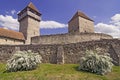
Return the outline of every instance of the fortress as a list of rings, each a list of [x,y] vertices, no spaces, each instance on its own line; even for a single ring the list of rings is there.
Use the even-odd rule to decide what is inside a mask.
[[[76,12],[76,13],[68,23],[68,33],[64,34],[47,35],[40,35],[40,31],[39,27],[41,19],[41,14],[37,8],[31,3],[29,3],[25,8],[18,13],[18,20],[20,25],[19,28],[19,32],[13,31],[12,30],[0,29],[0,44],[18,45],[23,44],[65,44],[81,42],[96,40],[105,39],[112,39],[112,36],[106,34],[100,33],[94,33],[94,21],[87,16],[83,13],[79,11]]]
[[[42,62],[45,63],[55,63],[59,64],[68,63],[79,63],[81,57],[84,56],[85,51],[88,50],[95,50],[99,48],[102,54],[103,53],[109,53],[111,57],[114,61],[112,62],[116,65],[120,65],[120,40],[116,39],[113,39],[113,37],[107,34],[101,33],[95,33],[94,30],[94,21],[84,14],[83,12],[77,11],[70,21],[68,23],[68,33],[63,34],[45,35],[40,35],[40,26],[39,26],[41,19],[41,14],[35,6],[31,3],[29,3],[23,10],[18,13],[18,20],[20,24],[19,28],[19,32],[14,31],[1,28],[0,29],[0,61],[3,62],[9,59],[16,51],[21,50],[19,51],[27,50],[31,50],[38,53],[42,56],[43,60]]]

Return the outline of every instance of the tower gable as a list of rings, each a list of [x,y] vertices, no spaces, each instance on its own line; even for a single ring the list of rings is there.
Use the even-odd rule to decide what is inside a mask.
[[[31,1],[24,9],[19,12],[21,13],[18,13],[18,21],[19,21],[25,18],[25,17],[29,17],[28,16],[36,20],[40,21],[42,19],[38,16],[41,16],[41,14],[38,10],[32,3]]]
[[[82,17],[82,18],[95,22],[91,19],[86,15],[82,12],[81,11],[77,11],[70,21],[69,22],[78,17]]]
[[[70,21],[68,23],[69,27],[68,28],[69,33],[86,33],[84,32],[90,33],[88,32],[93,33],[94,31],[94,21],[84,14],[83,12],[77,11]]]
[[[30,2],[27,7],[28,7],[35,11],[39,13],[39,10],[34,6],[32,2]]]

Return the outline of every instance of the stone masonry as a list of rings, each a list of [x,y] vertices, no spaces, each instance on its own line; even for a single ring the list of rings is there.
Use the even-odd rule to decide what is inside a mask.
[[[22,32],[26,40],[25,39],[25,44],[30,44],[31,42],[31,37],[38,36],[40,35],[39,27],[41,19],[41,17],[40,19],[41,14],[32,3],[28,3],[30,4],[26,6],[28,7],[25,7],[18,15],[18,20],[20,24],[19,32]]]
[[[116,65],[120,65],[120,40],[114,39],[105,40],[107,39],[104,40],[94,41],[83,42],[70,44],[48,45],[15,45],[17,46],[13,45],[0,45],[0,61],[3,62],[4,62],[10,58],[17,50],[22,50],[20,51],[27,50],[32,50],[33,52],[37,52],[42,56],[43,60],[42,62],[45,63],[61,64],[66,63],[79,63],[82,56],[84,56],[86,50],[94,50],[98,48],[100,49],[101,53],[109,53],[112,59],[113,59],[113,63]]]

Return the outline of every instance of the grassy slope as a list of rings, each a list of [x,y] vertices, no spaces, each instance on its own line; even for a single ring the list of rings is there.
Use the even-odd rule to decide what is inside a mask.
[[[5,69],[5,64],[0,64],[0,80],[120,80],[120,67],[113,67],[113,71],[110,73],[104,76],[97,75],[90,73],[79,71],[77,71],[77,69],[78,65],[76,64],[66,64],[62,65],[50,64],[41,64],[36,70],[30,71],[15,72],[9,73],[4,73]]]

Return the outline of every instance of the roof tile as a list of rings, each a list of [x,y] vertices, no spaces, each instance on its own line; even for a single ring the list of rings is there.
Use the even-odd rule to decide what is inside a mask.
[[[31,2],[26,6],[28,7],[38,12],[40,11],[34,6],[32,2]]]
[[[87,16],[82,12],[81,11],[77,11],[76,13],[69,22],[73,20],[74,19],[79,16],[83,18],[87,19],[94,22],[94,21]]]
[[[14,31],[13,30],[9,30],[1,28],[0,29],[0,36],[3,37],[7,37],[20,40],[25,40],[23,33]]]

